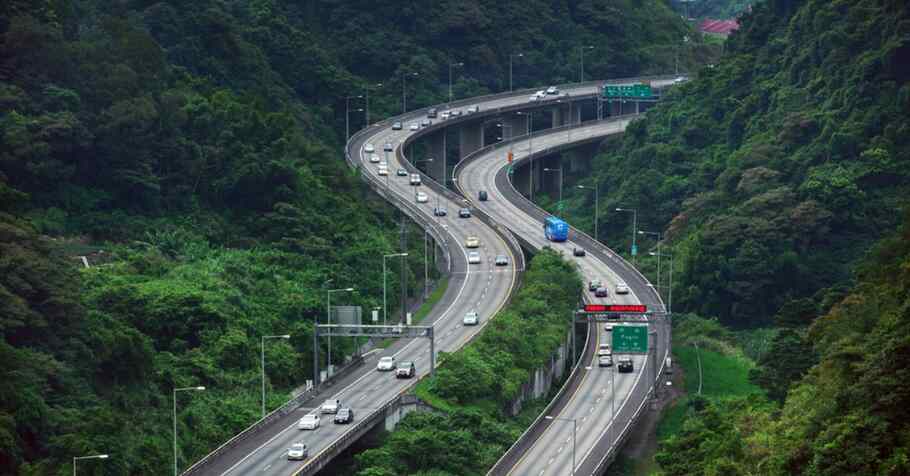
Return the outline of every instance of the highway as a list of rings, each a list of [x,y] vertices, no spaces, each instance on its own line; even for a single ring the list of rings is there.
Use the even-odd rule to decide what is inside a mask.
[[[408,125],[426,117],[424,110],[385,120],[355,135],[346,146],[352,160],[366,177],[377,186],[381,195],[391,194],[393,203],[421,216],[420,221],[436,229],[450,255],[452,279],[445,295],[421,325],[434,325],[436,351],[454,351],[470,340],[506,302],[516,284],[516,258],[502,235],[476,217],[458,218],[458,211],[466,202],[452,193],[429,186],[430,178],[423,175],[424,186],[410,186],[407,176],[397,176],[396,171],[400,166],[414,172],[414,166],[405,162],[402,146],[433,130],[488,115],[495,116],[497,110],[544,106],[548,103],[530,103],[527,90],[508,95],[498,95],[456,102],[461,110],[470,105],[479,105],[480,112],[464,117],[436,122],[432,128],[410,131]],[[216,475],[292,475],[301,473],[311,462],[334,443],[343,439],[350,430],[351,425],[334,425],[331,415],[323,415],[321,427],[314,431],[297,430],[297,422],[304,414],[317,412],[319,408],[300,408],[236,448],[231,448],[195,470],[193,474]],[[375,371],[376,362],[380,356],[393,355],[399,361],[415,361],[419,379],[430,371],[429,342],[425,339],[415,339],[370,356],[365,366],[330,395],[353,409],[358,421],[408,390],[418,380],[396,379],[392,373]],[[468,197],[475,197],[478,187],[491,191],[491,201],[473,203],[497,221],[536,246],[544,246],[541,224],[535,218],[519,210],[521,198],[509,197],[519,205],[512,205],[503,198],[502,185],[495,186],[498,173],[503,182],[502,167],[484,166],[488,161],[475,161],[461,173]],[[608,407],[607,372],[592,372],[584,376],[585,390],[573,397],[570,414],[582,418],[581,411],[590,413],[590,420],[583,423],[588,435],[578,448],[593,448],[601,436],[595,429],[608,427],[610,414],[601,409]],[[586,280],[595,277],[614,283],[621,281],[608,264],[593,253],[578,262]],[[615,379],[616,408],[637,389],[644,361],[638,356],[635,362],[636,373],[619,376]],[[521,462],[534,467],[559,468],[568,452],[554,444],[552,452],[532,451]],[[534,139],[535,151],[546,144],[565,144],[582,140],[586,134],[605,135],[601,125],[554,134],[543,142]],[[464,241],[469,235],[480,238],[481,263],[468,265]],[[612,295],[601,302],[639,302],[640,296],[651,291],[629,282],[633,293],[620,297]],[[299,441],[309,447],[309,460],[287,461],[287,449]],[[378,164],[369,161],[366,144],[372,144],[377,155],[388,162],[389,176],[378,176]],[[563,89],[572,96],[595,94],[602,83],[587,83]],[[547,434],[548,441],[564,442],[565,430],[571,437],[571,425],[554,425]],[[467,311],[478,311],[481,325],[464,327],[461,320]],[[507,255],[509,266],[495,266],[492,261],[496,255]],[[435,206],[445,207],[449,213],[444,218],[432,215]],[[417,190],[428,194],[427,203],[416,203],[415,194]],[[403,121],[403,130],[392,130],[392,121]],[[669,84],[669,80],[651,82],[658,87]],[[387,142],[394,148],[389,154],[382,149]],[[516,142],[515,153],[521,153],[521,139]],[[397,250],[377,250],[377,254],[393,253]],[[559,249],[572,250],[570,242]],[[615,132],[625,127],[613,125]],[[325,398],[313,403],[315,407]]]
[[[640,403],[640,397],[644,398],[650,371],[645,355],[632,355],[635,373],[618,373],[615,367],[597,367],[596,355],[591,354],[591,361],[584,362],[582,381],[565,406],[552,416],[558,417],[513,467],[509,475],[563,475],[572,464],[573,419],[576,425],[576,468],[581,468],[585,458],[598,459],[603,456],[595,447],[603,440],[612,441],[618,428],[611,428],[614,412]],[[518,194],[507,179],[507,148],[499,147],[478,155],[456,169],[456,181],[464,196],[476,197],[481,190],[488,193],[488,201],[475,201],[477,206],[536,248],[547,246],[562,252],[565,257],[575,262],[586,281],[600,279],[606,283],[612,295],[604,301],[620,304],[647,303],[651,309],[662,308],[650,289],[642,289],[637,281],[621,277],[610,260],[604,260],[595,252],[583,257],[573,257],[573,247],[586,247],[584,243],[576,243],[573,238],[561,243],[549,242],[544,236],[541,217],[546,215]],[[604,137],[624,131],[630,119],[591,122],[576,128],[540,133],[534,137],[532,143],[535,151],[561,146],[567,143]],[[516,164],[529,157],[529,141],[518,137],[511,148]],[[616,295],[613,291],[618,283],[627,281],[633,291],[628,295]],[[607,343],[610,335],[598,324],[594,341]],[[662,326],[654,325],[662,334],[667,332]],[[626,419],[620,418],[617,423],[624,423]]]

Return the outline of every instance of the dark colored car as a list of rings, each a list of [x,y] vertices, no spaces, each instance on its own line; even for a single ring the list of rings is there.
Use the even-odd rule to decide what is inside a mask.
[[[408,176],[408,172],[406,169],[402,168],[398,168],[396,174],[398,176]]]
[[[478,199],[481,201],[487,201],[488,196],[486,191],[482,190],[478,192]]]
[[[447,211],[445,207],[434,207],[434,215],[437,216],[445,216],[447,215]]]
[[[582,248],[575,247],[574,249],[573,247],[573,255],[577,257],[582,257],[586,256],[586,251]]]
[[[430,118],[436,118],[437,116],[437,108],[429,108],[427,112],[427,117]]]
[[[346,424],[351,423],[354,419],[354,414],[351,408],[344,407],[339,409],[334,417],[334,423],[339,424]]]
[[[618,360],[617,368],[619,373],[633,373],[634,369],[633,363],[631,359],[627,357],[625,357]]]
[[[469,218],[471,217],[471,213],[470,209],[466,208],[461,208],[459,211],[459,217],[462,218]]]

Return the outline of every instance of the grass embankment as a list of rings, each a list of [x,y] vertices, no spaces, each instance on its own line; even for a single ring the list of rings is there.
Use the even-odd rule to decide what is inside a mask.
[[[581,282],[576,270],[553,251],[543,250],[530,261],[522,286],[509,305],[488,322],[478,337],[457,352],[441,354],[435,377],[424,379],[417,387],[416,394],[438,411],[430,413],[416,412],[409,414],[378,448],[367,450],[357,456],[357,474],[363,476],[410,474],[483,474],[492,466],[539,413],[546,399],[528,402],[517,416],[511,416],[511,402],[520,395],[522,385],[528,381],[533,371],[547,363],[552,354],[564,340],[571,311],[576,304]]]

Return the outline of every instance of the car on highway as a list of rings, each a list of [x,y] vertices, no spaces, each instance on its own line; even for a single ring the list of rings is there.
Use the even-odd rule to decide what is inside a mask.
[[[420,129],[420,125],[419,124],[415,122],[410,124],[409,129],[411,131],[417,131]]]
[[[320,425],[320,419],[319,415],[315,413],[311,413],[303,416],[298,423],[298,430],[313,430],[317,429]]]
[[[445,207],[434,207],[434,215],[437,216],[445,216],[447,215],[447,211]]]
[[[394,149],[392,143],[386,142],[388,143],[385,143],[383,148],[385,152],[392,152]]]
[[[385,356],[380,358],[377,364],[377,371],[390,371],[394,370],[396,366],[395,363],[395,358],[392,356]]]
[[[684,76],[677,76],[673,81],[674,84],[680,84],[686,81],[687,81],[688,78]]]
[[[586,256],[586,252],[585,249],[578,247],[573,247],[573,255],[577,257],[582,257]]]
[[[607,297],[608,295],[608,291],[606,287],[598,287],[594,292],[595,297]]]
[[[479,252],[474,251],[476,252],[472,252],[468,253],[468,263],[471,264],[478,264],[481,262],[481,258]]]
[[[417,203],[427,203],[428,201],[428,195],[424,192],[417,192],[415,197]]]
[[[500,254],[495,257],[494,262],[496,266],[507,266],[509,263],[508,257],[505,255]]]
[[[624,283],[620,283],[616,285],[615,289],[615,293],[618,294],[629,294],[630,290],[628,286]]]
[[[461,208],[459,211],[459,217],[462,218],[470,218],[471,216],[471,212],[469,208]]]
[[[440,118],[444,120],[449,118],[450,116],[450,111],[447,110],[440,113]]]
[[[402,168],[398,168],[396,172],[396,175],[399,176],[408,176],[408,173],[406,169]]]
[[[598,349],[598,355],[612,355],[612,351],[609,344],[605,343],[600,343]]]
[[[388,168],[389,167],[380,165],[377,171],[378,175],[383,176],[388,176],[389,172]]]
[[[478,313],[475,311],[468,311],[463,318],[463,323],[465,326],[472,325],[477,325],[479,321]]]
[[[421,179],[420,175],[416,173],[412,173],[411,175],[410,173],[410,185],[415,186],[417,186],[421,185]]]
[[[606,325],[605,323],[604,330],[607,332],[612,332],[615,325],[611,323],[607,323]]]
[[[428,119],[425,119],[420,122],[420,127],[423,128],[430,127],[428,126],[432,125],[432,121]]]
[[[375,147],[370,143],[366,143],[364,146],[364,152],[371,153],[375,152]]]
[[[595,291],[599,288],[603,286],[601,280],[597,279],[593,279],[595,280],[590,280],[588,286],[589,291]]]
[[[413,378],[416,374],[416,367],[414,362],[401,362],[397,367],[395,373],[396,378]]]
[[[559,93],[559,89],[555,86],[551,86],[547,88],[545,92],[548,95],[556,95]]]
[[[449,116],[452,117],[457,117],[462,115],[462,111],[458,110],[451,110]]]
[[[334,424],[346,424],[351,423],[354,419],[354,414],[352,408],[343,407],[338,410],[333,419]]]
[[[478,199],[481,201],[487,201],[488,197],[488,195],[486,191],[485,190],[481,190],[479,191],[478,192]]]
[[[479,112],[479,105],[475,105],[467,108],[466,111],[467,114],[471,114]]]
[[[468,236],[465,241],[465,247],[468,248],[478,248],[480,245],[480,241],[478,237],[474,236]]]
[[[394,122],[392,126],[392,130],[401,130],[402,128],[402,123],[400,122]]]
[[[613,364],[613,360],[612,355],[598,355],[598,366],[601,367],[611,367]]]
[[[332,414],[337,413],[338,409],[339,409],[341,404],[340,400],[336,399],[327,399],[320,407],[321,413],[328,413]]]
[[[619,373],[630,373],[634,372],[634,366],[630,357],[624,357],[617,360],[617,369]]]
[[[427,117],[430,118],[436,118],[438,113],[438,112],[437,108],[429,108],[427,111]]]
[[[369,157],[369,161],[372,163],[379,163],[381,160],[379,156],[374,154],[371,154]]]
[[[294,444],[288,449],[287,454],[287,459],[290,461],[296,460],[301,461],[308,457],[308,449],[306,445],[299,442]]]

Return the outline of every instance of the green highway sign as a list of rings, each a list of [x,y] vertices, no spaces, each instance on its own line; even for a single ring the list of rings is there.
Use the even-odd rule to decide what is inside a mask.
[[[641,353],[646,354],[648,351],[648,327],[639,325],[618,325],[613,327],[612,334],[612,347],[614,353]]]
[[[634,84],[630,85],[605,85],[603,88],[603,97],[608,99],[617,98],[625,99],[626,98],[651,98],[654,96],[650,85],[644,84]]]

